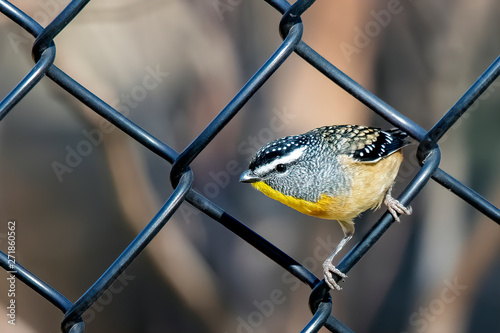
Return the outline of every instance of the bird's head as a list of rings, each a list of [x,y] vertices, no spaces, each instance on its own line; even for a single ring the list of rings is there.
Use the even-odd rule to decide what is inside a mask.
[[[253,186],[267,195],[282,202],[278,197],[282,195],[288,196],[309,201],[314,201],[319,198],[321,190],[322,180],[320,148],[316,138],[306,133],[301,135],[284,137],[271,142],[260,149],[257,152],[250,162],[249,169],[242,174],[240,178],[240,182],[252,183]]]

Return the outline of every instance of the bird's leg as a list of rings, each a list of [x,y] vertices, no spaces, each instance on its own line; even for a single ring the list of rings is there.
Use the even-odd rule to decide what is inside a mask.
[[[411,215],[412,213],[412,209],[410,206],[406,207],[400,203],[397,199],[393,198],[391,195],[392,188],[390,188],[387,192],[384,201],[384,203],[387,207],[390,213],[394,218],[395,221],[400,222],[400,219],[398,215],[399,214]]]
[[[341,287],[337,283],[334,278],[334,274],[340,276],[341,278],[345,278],[348,276],[342,272],[333,265],[333,259],[341,250],[352,237],[354,230],[354,226],[353,222],[345,223],[340,222],[344,232],[344,236],[336,248],[328,258],[324,261],[323,265],[323,269],[325,280],[328,286],[332,289],[341,290]]]

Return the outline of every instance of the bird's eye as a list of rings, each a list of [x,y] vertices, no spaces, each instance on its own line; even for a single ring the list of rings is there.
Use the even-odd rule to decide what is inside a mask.
[[[286,167],[284,164],[278,164],[276,167],[276,171],[280,173],[281,173],[285,172],[287,168]]]

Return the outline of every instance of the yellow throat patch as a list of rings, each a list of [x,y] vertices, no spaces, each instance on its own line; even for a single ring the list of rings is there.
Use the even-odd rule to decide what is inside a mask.
[[[304,214],[326,219],[341,220],[349,220],[355,217],[349,212],[348,214],[340,209],[337,209],[342,198],[335,198],[325,195],[321,195],[320,199],[316,202],[312,202],[286,195],[283,194],[275,190],[268,185],[261,181],[250,184],[255,188],[267,196],[284,204]]]

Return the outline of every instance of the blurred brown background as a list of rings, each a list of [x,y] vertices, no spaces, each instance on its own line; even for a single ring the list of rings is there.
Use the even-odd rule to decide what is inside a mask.
[[[6,251],[7,220],[17,220],[17,260],[74,302],[85,292],[156,213],[172,191],[169,179],[170,165],[116,129],[106,127],[100,118],[48,79],[44,79],[0,124],[0,250]],[[57,47],[56,65],[153,135],[181,152],[228,102],[279,45],[279,14],[264,1],[111,1],[91,2],[55,40]],[[310,290],[239,238],[185,203],[119,281],[85,315],[87,332],[298,332],[311,317],[307,303]],[[499,257],[500,227],[432,181],[412,204],[415,213],[393,227],[351,272],[341,292],[333,292],[334,315],[357,332],[500,332],[500,262]],[[500,53],[500,3],[493,0],[457,1],[392,1],[362,2],[318,1],[304,15],[304,41],[359,83],[428,130]],[[255,150],[274,138],[303,132],[322,125],[352,123],[392,127],[294,54],[288,60],[192,164],[196,189],[320,276],[322,262],[342,235],[338,224],[302,215],[237,182]],[[500,84],[498,79],[442,140],[442,168],[500,206],[499,165]],[[63,313],[18,281],[16,288],[17,326],[6,324],[7,273],[0,280],[0,332],[58,332]],[[34,39],[0,14],[0,95],[2,99],[33,66],[30,54]],[[44,26],[65,6],[65,1],[17,1],[13,2]],[[413,147],[408,147],[395,192],[399,192],[418,171]],[[365,213],[357,221],[357,233],[349,249],[361,238],[383,211]],[[55,165],[66,165],[66,172],[55,172]]]

